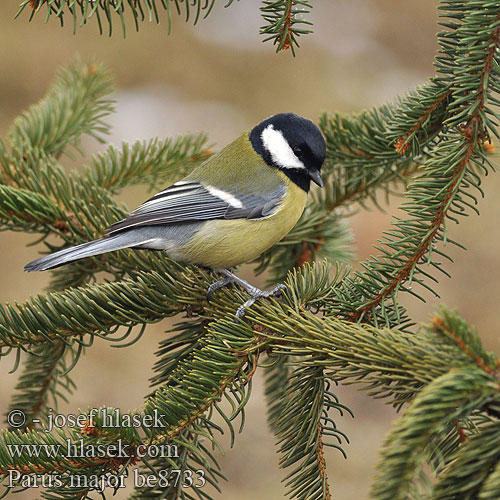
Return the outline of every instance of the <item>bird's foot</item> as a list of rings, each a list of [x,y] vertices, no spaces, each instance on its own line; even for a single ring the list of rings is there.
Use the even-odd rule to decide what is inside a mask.
[[[282,292],[287,287],[283,284],[279,284],[270,291],[264,291],[252,285],[239,277],[227,269],[216,270],[225,277],[209,286],[207,293],[207,299],[209,303],[214,292],[218,289],[231,283],[236,283],[246,290],[251,296],[251,297],[238,308],[236,314],[235,314],[237,318],[242,318],[245,314],[247,309],[257,301],[263,298],[280,296]]]
[[[276,285],[276,287],[269,291],[264,291],[259,289],[255,287],[251,287],[254,289],[253,292],[249,292],[252,296],[244,303],[238,308],[236,314],[235,314],[237,318],[241,318],[246,314],[246,309],[253,305],[256,301],[262,298],[273,297],[277,297],[282,294],[282,290],[286,289],[286,285],[282,284]]]

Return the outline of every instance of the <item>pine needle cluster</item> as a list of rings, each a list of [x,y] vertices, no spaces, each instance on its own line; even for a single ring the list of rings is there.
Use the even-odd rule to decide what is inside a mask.
[[[45,21],[56,17],[62,26],[68,17],[73,25],[74,31],[91,22],[97,23],[101,35],[107,29],[110,37],[117,23],[125,37],[128,24],[133,23],[137,32],[142,22],[154,22],[158,24],[166,19],[169,34],[172,30],[173,16],[182,16],[186,22],[192,21],[195,25],[211,13],[215,4],[215,0],[70,0],[22,0],[16,17],[28,10],[30,21],[36,16],[45,16]],[[260,10],[264,23],[259,32],[265,36],[264,41],[272,41],[278,51],[291,49],[292,54],[295,55],[295,48],[299,47],[298,38],[302,35],[311,33],[312,22],[306,18],[313,8],[311,2],[304,0],[262,0]],[[224,7],[229,8],[235,0],[227,0]]]

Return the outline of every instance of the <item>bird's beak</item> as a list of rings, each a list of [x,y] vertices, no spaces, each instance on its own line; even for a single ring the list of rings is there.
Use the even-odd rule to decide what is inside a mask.
[[[324,187],[324,183],[319,170],[310,170],[309,173],[309,175],[312,181],[316,184],[321,187]]]

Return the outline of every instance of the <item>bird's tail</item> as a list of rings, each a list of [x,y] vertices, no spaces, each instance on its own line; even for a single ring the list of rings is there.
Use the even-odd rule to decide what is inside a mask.
[[[24,268],[25,271],[41,271],[55,268],[80,259],[105,253],[112,251],[134,246],[141,243],[133,240],[125,234],[117,234],[117,235],[85,243],[66,249],[54,253],[35,260],[27,264]]]

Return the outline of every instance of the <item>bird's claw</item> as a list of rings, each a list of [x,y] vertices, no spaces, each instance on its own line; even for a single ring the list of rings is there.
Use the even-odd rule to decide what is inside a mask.
[[[276,287],[269,291],[265,291],[259,290],[253,294],[247,301],[238,308],[236,314],[236,318],[241,319],[245,314],[247,309],[253,305],[256,301],[262,298],[273,297],[278,297],[282,295],[282,291],[287,288],[285,284],[280,284],[276,286]]]
[[[287,289],[287,286],[284,284],[279,284],[272,290],[271,290],[273,298],[274,297],[278,297],[282,295],[282,291]]]
[[[233,281],[230,277],[226,277],[210,285],[207,291],[207,302],[210,303],[213,293],[220,288],[225,286]]]

